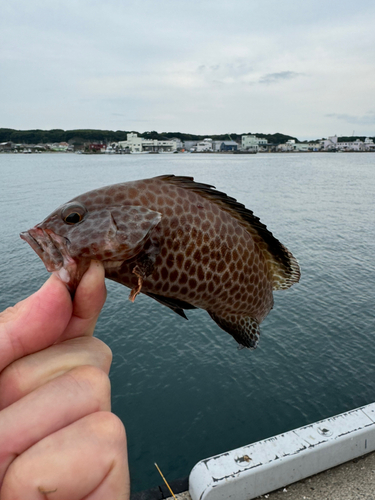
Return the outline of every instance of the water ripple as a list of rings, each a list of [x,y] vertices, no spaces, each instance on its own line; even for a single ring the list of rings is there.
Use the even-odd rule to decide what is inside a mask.
[[[170,479],[185,476],[198,460],[373,401],[375,395],[373,338],[375,327],[375,175],[372,155],[254,155],[247,156],[197,155],[120,156],[47,155],[0,156],[2,230],[0,245],[0,307],[4,308],[30,293],[43,283],[47,274],[38,258],[19,238],[19,232],[40,221],[59,204],[84,191],[106,184],[167,173],[190,175],[229,193],[250,208],[298,258],[302,269],[301,282],[288,291],[275,293],[275,308],[262,324],[260,345],[256,351],[238,350],[232,338],[216,326],[204,311],[188,311],[188,322],[147,297],[139,296],[133,305],[127,300],[128,289],[108,282],[108,299],[98,323],[97,335],[109,344],[114,355],[111,377],[114,410],[126,424],[133,486],[135,491],[154,486],[159,480],[152,464],[159,461]]]

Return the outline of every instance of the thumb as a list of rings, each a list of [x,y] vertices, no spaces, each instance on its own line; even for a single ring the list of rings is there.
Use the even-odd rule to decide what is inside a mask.
[[[41,350],[54,343],[63,333],[72,315],[72,304],[70,296],[65,286],[56,276],[52,275],[42,287],[34,294],[22,301],[0,313],[0,372],[13,361],[31,353]]]

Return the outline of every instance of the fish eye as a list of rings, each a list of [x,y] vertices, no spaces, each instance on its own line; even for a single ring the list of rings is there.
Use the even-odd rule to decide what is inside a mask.
[[[68,224],[75,224],[81,221],[82,219],[82,215],[77,212],[72,212],[64,218],[64,222]]]
[[[86,213],[86,209],[83,205],[77,204],[69,204],[69,205],[65,207],[62,211],[61,216],[64,222],[65,223],[69,225],[73,225],[78,223],[82,221]]]

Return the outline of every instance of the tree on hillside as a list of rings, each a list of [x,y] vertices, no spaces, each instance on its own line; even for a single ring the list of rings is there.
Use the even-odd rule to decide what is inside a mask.
[[[15,143],[23,143],[28,144],[70,142],[72,143],[93,142],[99,142],[106,143],[122,141],[126,140],[129,131],[118,131],[87,129],[78,129],[65,131],[60,129],[44,130],[18,130],[3,128],[0,131],[0,142],[4,142],[11,141]],[[166,132],[148,131],[141,133],[134,131],[133,132],[147,139],[155,139],[162,140],[174,138],[178,138],[182,141],[200,141],[205,138],[209,137],[215,140],[227,141],[231,139],[240,143],[242,135],[255,135],[260,138],[265,138],[270,143],[277,144],[284,143],[288,140],[293,139],[297,142],[299,142],[297,138],[287,135],[279,133],[274,134],[254,133],[248,133],[240,134],[236,133],[211,135],[209,134],[201,135],[177,132]]]

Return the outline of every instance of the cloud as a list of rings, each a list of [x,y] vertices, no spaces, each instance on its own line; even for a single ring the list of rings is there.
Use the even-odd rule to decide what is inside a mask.
[[[227,0],[159,0],[139,0],[135,2],[87,0],[67,0],[62,8],[58,2],[15,0],[4,3],[0,19],[0,94],[7,97],[0,104],[1,125],[13,128],[90,128],[129,129],[143,123],[153,130],[179,129],[203,134],[246,130],[281,131],[296,136],[320,137],[332,133],[332,128],[355,129],[363,135],[374,135],[374,113],[365,113],[371,106],[375,76],[375,32],[373,28],[375,5],[374,0],[362,0],[361,9],[353,10],[349,0],[306,0],[296,9],[294,0],[254,2],[237,0],[229,10]]]
[[[358,116],[346,114],[340,114],[336,113],[326,114],[325,116],[329,118],[334,118],[338,120],[346,122],[351,124],[366,125],[375,125],[375,111],[369,111],[362,116]]]
[[[259,83],[264,84],[268,84],[266,85],[282,82],[280,81],[290,80],[298,77],[304,74],[292,71],[281,71],[283,72],[271,73],[267,74],[263,76],[259,79]]]
[[[197,75],[204,81],[208,83],[224,85],[227,84],[235,84],[248,83],[253,73],[253,68],[246,59],[238,58],[237,60],[223,63],[201,64],[196,71]]]

